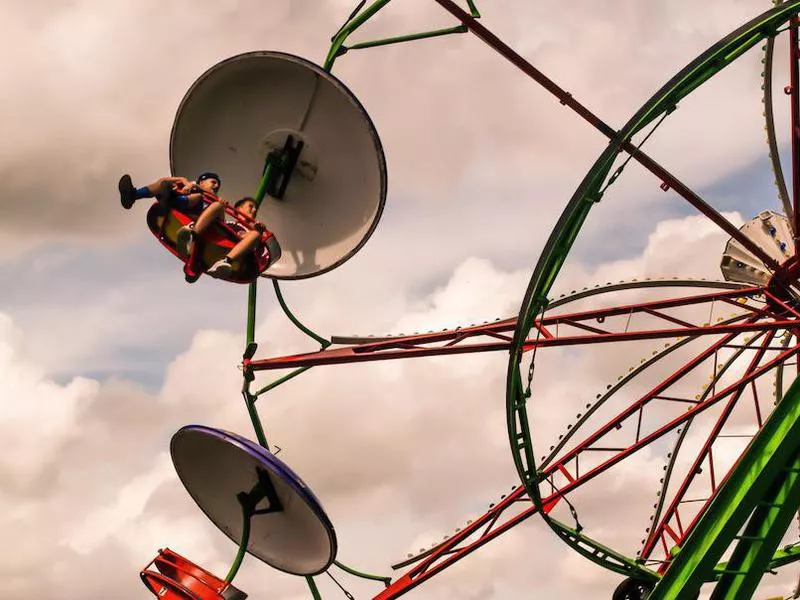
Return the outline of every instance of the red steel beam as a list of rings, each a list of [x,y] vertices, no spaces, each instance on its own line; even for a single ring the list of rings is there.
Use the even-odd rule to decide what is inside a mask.
[[[438,546],[416,565],[375,596],[373,600],[388,600],[399,597],[481,546],[538,512],[534,504],[497,525],[503,513],[515,502],[531,502],[523,487],[518,487],[506,498],[445,542]],[[676,428],[725,397],[735,392],[783,361],[800,351],[799,347],[787,350],[761,367],[746,375],[737,382],[705,400],[636,443],[620,451],[614,456],[580,476],[575,476],[572,481],[541,500],[547,513],[568,493],[592,479],[626,457]],[[564,466],[568,459],[563,458],[557,463],[552,464],[541,474],[544,481]],[[483,527],[484,532],[476,539],[459,548],[458,545],[479,533]],[[583,442],[582,447],[586,450],[590,444]]]
[[[465,25],[473,34],[556,97],[562,105],[566,105],[612,141],[616,141],[618,133],[593,113],[511,48],[452,0],[434,0]],[[768,254],[670,172],[628,141],[623,141],[621,147],[637,161],[668,185],[730,236],[738,241],[769,268],[776,271],[780,264]]]
[[[593,310],[545,316],[533,324],[541,334],[527,341],[526,350],[536,346],[581,344],[724,333],[729,325],[695,326],[660,312],[665,309],[689,306],[721,300],[727,301],[763,293],[763,287],[754,287],[660,300]],[[425,334],[418,334],[379,341],[269,359],[255,360],[250,363],[254,370],[265,370],[392,359],[508,350],[512,339],[500,334],[513,330],[517,319],[508,319],[494,323]],[[596,321],[619,315],[633,315],[644,313],[674,324],[685,324],[680,328],[612,333],[585,325],[581,321]],[[595,335],[560,336],[553,326],[560,325],[587,330]],[[500,341],[471,344],[461,343],[466,340],[481,336],[494,337]],[[780,328],[791,321],[776,321],[773,327]],[[763,309],[751,311],[757,314],[766,314]],[[428,345],[446,343],[438,346]]]
[[[667,509],[660,520],[658,525],[652,528],[641,553],[642,557],[649,558],[654,549],[658,538],[674,515],[693,481],[697,475],[697,471],[707,456],[711,457],[711,448],[738,401],[744,391],[744,386],[732,394],[722,411],[690,468]],[[774,331],[764,338],[765,339],[752,359],[745,373],[750,373],[758,366],[774,336]],[[691,528],[682,534],[681,541],[688,533]],[[711,467],[713,472],[713,462]]]
[[[444,355],[508,350],[512,342],[506,341],[426,347],[415,344],[429,343],[424,336],[413,336],[395,341],[387,350],[384,344],[377,348],[370,344],[331,349],[267,359],[252,361],[251,365],[254,371],[304,367],[313,366]],[[536,347],[567,346],[642,340],[651,340],[682,337],[697,337],[705,335],[738,334],[755,331],[789,329],[796,326],[796,320],[782,321],[763,321],[755,323],[725,324],[693,327],[656,329],[602,334],[591,334],[527,339],[523,350],[528,351]]]

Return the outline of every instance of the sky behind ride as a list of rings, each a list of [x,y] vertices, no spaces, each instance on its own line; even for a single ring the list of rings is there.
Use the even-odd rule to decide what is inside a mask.
[[[192,286],[184,283],[180,265],[153,239],[144,222],[146,206],[122,211],[114,185],[124,171],[141,186],[167,173],[169,130],[182,94],[204,70],[226,57],[249,50],[279,50],[322,62],[331,37],[353,6],[347,1],[293,0],[210,2],[119,1],[102,3],[18,3],[8,10],[0,60],[8,83],[0,91],[5,133],[0,145],[4,189],[0,232],[0,429],[7,449],[0,461],[0,532],[8,542],[0,560],[0,590],[6,597],[69,598],[145,598],[137,570],[166,545],[221,574],[237,550],[197,509],[176,478],[167,454],[169,436],[183,424],[200,423],[252,435],[239,391],[247,288],[204,278]],[[351,261],[320,278],[283,285],[287,301],[305,323],[323,334],[384,334],[452,327],[516,314],[531,270],[563,207],[607,140],[469,34],[346,54],[333,71],[357,95],[374,121],[387,155],[389,188],[384,214],[370,241]],[[516,484],[504,423],[505,353],[318,368],[259,400],[268,437],[321,499],[339,534],[340,560],[369,572],[389,573],[388,565],[440,540]],[[530,3],[511,0],[482,6],[483,23],[615,128],[621,126],[656,89],[700,52],[771,4],[736,0],[639,2],[623,0]],[[779,209],[763,142],[759,52],[752,52],[687,99],[648,144],[647,151],[739,224],[764,209]],[[647,276],[719,277],[718,261],[727,238],[650,175],[633,164],[590,217],[558,289]],[[535,517],[413,592],[417,598],[607,597],[618,579],[568,552]],[[433,2],[397,0],[363,30],[363,40],[452,25],[452,19]],[[286,322],[267,283],[259,288],[258,353],[273,356],[316,349]],[[304,581],[277,573],[249,556],[236,583],[253,598],[307,598]],[[631,503],[650,502],[653,492],[639,477],[658,461],[644,452],[607,484],[627,491]],[[588,387],[618,374],[601,363],[594,372],[565,374],[564,383]],[[787,592],[795,574],[765,580],[765,595]],[[340,581],[360,599],[380,589],[344,578]],[[610,538],[645,525],[609,519]],[[326,599],[341,592],[323,579]],[[553,402],[552,423],[560,422],[561,405]],[[590,491],[601,504],[605,491],[600,485]]]

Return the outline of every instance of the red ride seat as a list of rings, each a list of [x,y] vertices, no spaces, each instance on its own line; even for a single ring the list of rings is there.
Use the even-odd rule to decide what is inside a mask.
[[[145,586],[159,598],[167,600],[245,600],[246,594],[174,552],[168,549],[162,549],[152,562],[140,572],[140,576]],[[155,566],[157,571],[151,570],[150,566]]]
[[[157,201],[149,209],[147,215],[147,224],[153,234],[165,248],[185,264],[188,259],[179,254],[176,247],[177,231],[194,220],[176,209],[171,209],[167,212]],[[281,248],[273,233],[268,232],[262,236],[261,244],[267,250],[263,252],[250,253],[245,257],[233,262],[233,271],[226,280],[237,283],[251,283],[280,258]],[[198,268],[202,272],[226,255],[240,240],[232,228],[222,222],[215,222],[202,236],[203,243],[202,256],[196,257],[199,263]]]

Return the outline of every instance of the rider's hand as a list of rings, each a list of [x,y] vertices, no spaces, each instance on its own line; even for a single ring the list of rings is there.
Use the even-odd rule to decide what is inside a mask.
[[[194,189],[197,184],[184,178],[180,178],[183,180],[177,183],[177,189],[178,193],[183,194],[188,194]]]

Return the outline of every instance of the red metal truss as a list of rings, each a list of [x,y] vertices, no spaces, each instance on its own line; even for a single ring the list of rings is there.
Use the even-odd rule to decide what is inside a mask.
[[[387,600],[399,597],[493,539],[533,515],[538,511],[525,492],[524,487],[516,487],[506,498],[491,507],[485,514],[473,521],[444,542],[422,556],[400,564],[401,568],[413,562],[417,564],[374,597],[374,600]],[[551,509],[558,502],[558,497],[546,509]]]
[[[799,352],[800,346],[784,349],[764,364],[757,366],[768,348],[769,340],[764,342],[758,357],[754,358],[749,369],[736,382],[709,396],[649,434],[641,437],[637,434],[635,442],[624,448],[611,449],[594,446],[610,431],[620,428],[625,420],[651,402],[659,399],[662,392],[731,341],[738,333],[729,333],[664,380],[569,451],[539,472],[540,481],[551,484],[551,494],[543,495],[542,504],[548,513],[566,495],[652,442],[689,421],[721,400],[730,396],[738,397],[746,386]],[[374,600],[387,600],[398,597],[497,536],[534,514],[538,510],[521,486],[478,519],[446,541],[420,557],[401,564],[405,566],[414,562],[418,563],[376,596]],[[577,468],[579,455],[596,450],[606,450],[614,454],[582,474]],[[506,513],[513,503],[522,503],[528,507],[510,515]],[[557,475],[562,478],[557,487],[554,480]],[[750,322],[758,317],[750,316]]]
[[[548,314],[534,322],[531,335],[525,346],[526,350],[538,347],[586,344],[677,337],[691,337],[770,329],[774,330],[794,327],[796,321],[781,319],[784,309],[777,314],[743,304],[739,300],[763,294],[765,288],[751,287],[626,305],[564,314]],[[424,334],[418,334],[325,349],[320,351],[252,361],[250,365],[253,370],[267,370],[428,356],[509,350],[517,319],[506,319],[493,323]],[[775,320],[744,324],[730,323],[714,325],[690,323],[663,311],[667,310],[716,302],[729,303],[744,311],[765,316],[771,315]],[[622,316],[630,318],[638,315],[658,318],[664,326],[647,329],[627,328],[623,331],[612,331],[597,326],[609,318]],[[484,341],[490,337],[495,341]]]
[[[745,389],[743,385],[733,393],[726,404],[713,427],[707,436],[706,440],[660,520],[651,530],[641,552],[642,558],[649,558],[660,541],[663,547],[679,545],[691,530],[692,526],[684,528],[679,513],[680,507],[691,484],[700,472],[701,465],[708,460],[711,475],[712,497],[718,485],[714,473],[712,447],[714,442],[717,438]],[[745,376],[752,373],[764,356],[774,336],[774,332],[765,336],[764,341],[757,350],[745,372]],[[674,519],[675,528],[670,527],[669,523]],[[670,557],[668,552],[663,559],[668,561]],[[672,541],[668,543],[665,536],[669,535]],[[703,513],[702,508],[693,515]]]

